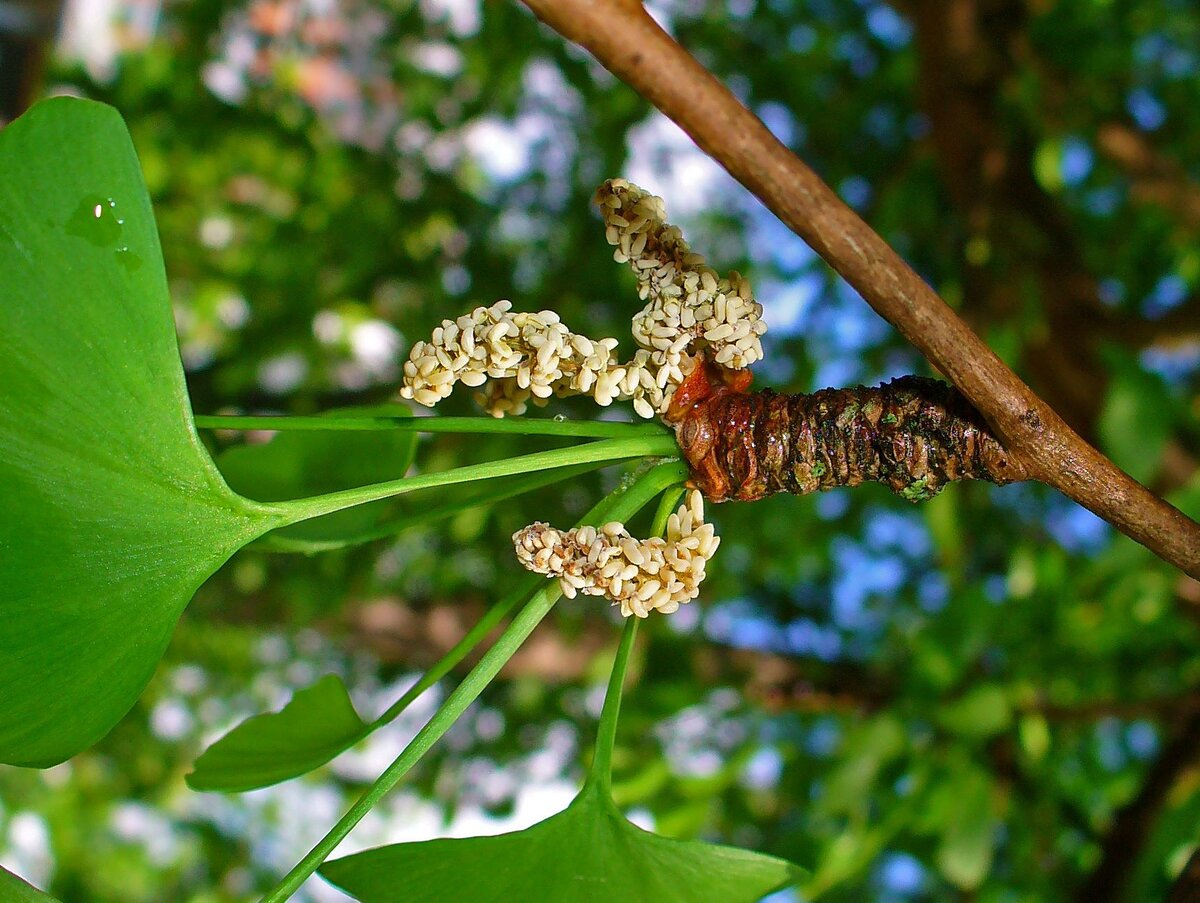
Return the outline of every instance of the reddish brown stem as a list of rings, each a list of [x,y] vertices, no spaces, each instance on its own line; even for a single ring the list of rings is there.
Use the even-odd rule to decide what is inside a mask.
[[[780,395],[768,389],[750,393],[720,389],[685,411],[676,427],[679,444],[697,486],[711,499],[755,500],[776,492],[800,494],[876,480],[914,503],[933,497],[950,481],[975,478],[1002,484],[1026,479],[1026,473],[989,431],[978,414],[956,389],[940,381],[907,375],[881,386],[826,389],[810,394]]]
[[[601,63],[679,125],[704,149],[805,241],[939,369],[981,413],[1012,457],[1033,477],[1063,492],[1189,575],[1200,578],[1200,526],[1131,478],[1069,428],[1059,415],[1029,389],[877,233],[858,217],[818,176],[784,146],[724,86],[657,25],[637,0],[522,0],[547,25],[591,52]]]

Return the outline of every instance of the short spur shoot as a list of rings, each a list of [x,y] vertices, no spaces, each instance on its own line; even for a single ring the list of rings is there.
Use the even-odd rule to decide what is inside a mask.
[[[596,339],[570,331],[553,311],[518,312],[505,300],[442,323],[427,342],[416,343],[406,364],[401,396],[429,406],[448,396],[457,382],[478,388],[477,401],[495,417],[524,413],[528,404],[545,405],[552,396],[588,395],[600,406],[627,400],[642,419],[658,418],[673,430],[697,493],[684,509],[705,538],[683,533],[651,551],[660,556],[705,550],[681,564],[679,586],[657,578],[658,560],[645,573],[639,560],[649,551],[618,524],[584,533],[535,524],[513,536],[518,556],[528,569],[559,578],[565,594],[605,595],[626,614],[669,613],[696,596],[704,565],[717,545],[711,526],[703,524],[700,499],[752,501],[776,492],[805,493],[876,480],[912,502],[932,498],[951,480],[978,479],[1004,484],[1029,478],[1023,464],[1007,451],[978,413],[954,387],[933,379],[908,375],[877,387],[828,388],[810,394],[782,395],[768,389],[750,391],[750,366],[764,356],[761,339],[768,328],[746,278],[735,272],[721,277],[688,245],[678,227],[666,223],[664,201],[622,180],[609,180],[595,195],[616,261],[631,266],[644,307],[632,318],[631,332],[637,349],[632,359],[621,361],[616,338]]]
[[[780,491],[796,494],[879,481],[912,502],[933,498],[951,480],[978,479],[1003,484],[1026,479],[1025,471],[991,433],[979,414],[953,387],[933,379],[907,375],[880,386],[822,390],[809,394],[782,395],[768,389],[751,392],[688,386],[701,399],[677,414],[677,439],[697,485],[711,500],[733,499],[751,501]],[[698,368],[689,380],[696,385],[704,382],[704,370]]]

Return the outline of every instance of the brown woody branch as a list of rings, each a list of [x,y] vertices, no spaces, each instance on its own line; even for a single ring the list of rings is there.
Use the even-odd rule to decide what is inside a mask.
[[[1064,493],[1186,573],[1200,578],[1200,526],[1148,490],[1080,438],[1055,411],[1031,391],[938,296],[901,257],[700,64],[654,22],[638,0],[522,0],[542,21],[585,49],[671,119],[804,240],[962,392],[982,414],[1012,455],[1023,463],[1032,476]]]
[[[1034,176],[1035,130],[1005,114],[1005,98],[1031,66],[1045,71],[1046,61],[1034,56],[1029,41],[1030,18],[1038,14],[1023,0],[913,0],[910,12],[918,58],[917,96],[931,123],[931,140],[948,193],[973,238],[995,249],[991,262],[972,262],[964,252],[964,314],[971,323],[1006,317],[1020,303],[1021,285],[1038,285],[1046,327],[1027,337],[1023,357],[1025,370],[1039,394],[1082,436],[1092,438],[1110,375],[1100,352],[1106,341],[1133,347],[1169,347],[1194,343],[1200,329],[1200,299],[1192,298],[1158,321],[1112,310],[1100,302],[1100,282],[1091,269],[1067,212]],[[1160,154],[1141,133],[1111,122],[1098,128],[1098,144],[1131,178],[1134,199],[1145,203],[1173,191],[1170,209],[1183,216],[1200,214],[1200,190],[1178,163]],[[1175,438],[1165,447],[1152,489],[1159,493],[1188,483],[1198,466],[1182,438]],[[1051,69],[1043,74],[1047,84],[1060,86],[1071,81],[1071,73]]]
[[[749,699],[771,710],[831,712],[881,708],[892,695],[877,687],[880,678],[858,667],[726,646],[718,643],[690,641],[686,648],[691,672],[702,685],[742,684]],[[397,599],[384,598],[350,608],[345,617],[357,648],[366,649],[385,664],[428,669],[454,647],[486,610],[481,600],[451,600],[418,610]],[[553,618],[542,622],[500,673],[506,678],[533,677],[547,685],[563,685],[588,678],[597,655],[613,648],[613,626],[601,618],[589,618],[565,631]],[[476,662],[479,650],[464,661],[463,670]]]
[[[691,673],[703,685],[741,685],[748,700],[771,712],[842,714],[874,712],[901,702],[896,676],[844,662],[830,663],[806,657],[730,647],[717,642],[689,642],[686,649]],[[453,600],[418,609],[396,599],[384,598],[353,607],[344,615],[357,648],[366,649],[385,664],[424,669],[433,665],[456,645],[486,610],[481,600]],[[553,618],[542,622],[501,673],[505,678],[532,677],[551,686],[573,683],[588,678],[597,655],[613,647],[612,626],[601,618],[589,618],[565,631]],[[1093,699],[1066,706],[1038,700],[1023,708],[1022,712],[1039,714],[1054,723],[1088,723],[1109,717],[1177,723],[1200,715],[1200,691],[1190,688],[1173,695],[1136,699]],[[477,660],[478,652],[461,665],[464,670]]]
[[[1177,161],[1161,153],[1144,133],[1129,125],[1111,122],[1100,125],[1096,133],[1096,143],[1101,154],[1123,170],[1130,180],[1130,193],[1135,202],[1159,208],[1174,216],[1179,226],[1190,232],[1200,231],[1200,186]],[[1107,339],[1138,347],[1157,345],[1172,347],[1195,341],[1200,333],[1200,296],[1192,295],[1167,315],[1151,320],[1133,316],[1103,316],[1095,304],[1084,313],[1092,319],[1087,325]]]
[[[1172,310],[1158,319],[1124,318],[1108,325],[1105,331],[1109,337],[1139,348],[1153,346],[1165,348],[1182,347],[1200,340],[1200,295],[1191,295]]]

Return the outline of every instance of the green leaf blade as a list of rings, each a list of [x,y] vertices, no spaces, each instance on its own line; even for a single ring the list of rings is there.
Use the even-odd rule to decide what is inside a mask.
[[[200,584],[242,545],[279,521],[280,516],[229,491],[192,428],[155,225],[131,141],[118,113],[100,104],[59,97],[39,104],[0,134],[0,273],[0,569],[0,701],[0,762],[41,767],[58,763],[99,739],[128,711],[154,670],[179,615]]]
[[[947,880],[964,891],[970,891],[979,887],[986,878],[991,868],[995,850],[998,822],[993,811],[992,797],[993,790],[991,777],[983,770],[973,766],[964,768],[950,779],[946,793],[953,799],[944,807],[949,816],[944,822],[942,838],[936,853],[936,861],[938,868]]]
[[[1131,356],[1113,351],[1107,355],[1112,369],[1112,379],[1097,425],[1097,430],[1103,449],[1115,463],[1140,482],[1151,481],[1160,468],[1163,450],[1174,428],[1173,404],[1165,383],[1159,378],[1143,370]]]
[[[311,686],[296,692],[282,711],[253,716],[222,737],[202,754],[185,780],[194,790],[240,792],[267,786],[304,774],[326,763],[369,733],[371,727],[360,718],[341,679],[335,675],[326,675]]]
[[[627,821],[599,787],[587,786],[568,809],[528,829],[501,835],[389,845],[326,863],[319,874],[364,903],[380,903],[402,899],[416,903],[466,898],[481,903],[517,900],[553,903],[585,899],[591,903],[684,903],[751,903],[802,878],[802,870],[787,861],[737,848],[670,839],[646,832]]]
[[[937,724],[966,740],[983,740],[1005,732],[1011,727],[1013,720],[1012,707],[1004,688],[994,683],[983,683],[971,688],[961,697],[942,706],[936,715]]]
[[[0,866],[0,899],[8,903],[60,903],[57,899],[42,891]]]

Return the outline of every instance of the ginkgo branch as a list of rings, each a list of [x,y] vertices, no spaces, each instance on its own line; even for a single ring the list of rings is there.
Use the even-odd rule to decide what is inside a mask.
[[[639,0],[522,0],[536,16],[570,40],[590,51],[601,63],[684,129],[695,141],[804,240],[963,393],[980,412],[1010,453],[1032,476],[1064,493],[1189,575],[1200,578],[1200,525],[1149,491],[1075,433],[1055,411],[1039,397],[958,317],[899,255],[726,88],[648,15]]]

